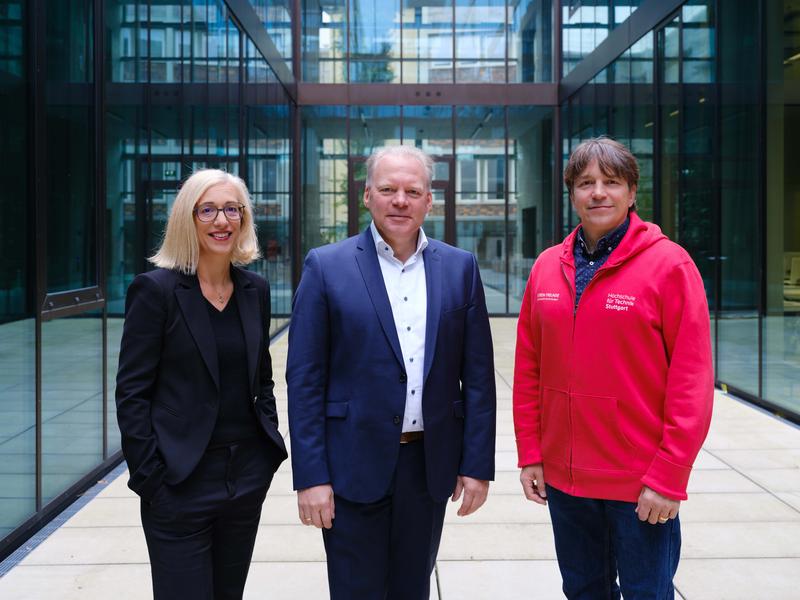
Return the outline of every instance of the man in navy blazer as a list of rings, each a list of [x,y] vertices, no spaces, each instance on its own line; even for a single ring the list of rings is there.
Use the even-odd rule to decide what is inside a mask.
[[[364,204],[371,212],[373,223],[362,234],[309,252],[295,297],[289,336],[287,375],[293,476],[301,522],[323,529],[331,599],[421,599],[429,597],[429,583],[439,546],[447,499],[464,498],[457,514],[467,516],[484,504],[494,472],[496,406],[492,343],[484,294],[476,259],[472,254],[426,237],[420,226],[431,207],[432,160],[418,148],[400,146],[378,149],[368,160]]]

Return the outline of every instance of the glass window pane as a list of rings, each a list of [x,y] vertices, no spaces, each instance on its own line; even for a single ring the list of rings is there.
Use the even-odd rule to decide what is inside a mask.
[[[361,200],[365,188],[366,176],[365,160],[378,147],[400,144],[401,139],[400,122],[400,114],[401,108],[397,106],[350,106],[350,113],[351,124],[350,131],[349,161],[350,181],[352,185],[350,193],[355,195],[359,213],[359,230],[365,228],[370,222],[371,216]]]
[[[34,281],[33,277],[34,257],[32,253],[33,225],[33,203],[22,200],[30,197],[26,176],[20,176],[28,171],[28,117],[27,76],[25,67],[27,38],[25,26],[27,2],[5,2],[0,8],[0,41],[4,56],[0,63],[0,175],[5,185],[0,198],[0,210],[4,216],[0,223],[0,540],[34,513],[36,508],[35,397],[36,374],[35,359]]]
[[[548,82],[552,80],[552,0],[522,0],[509,5],[510,17],[508,48],[508,82]]]
[[[453,0],[402,0],[402,33],[403,83],[449,83],[454,81],[453,58]]]
[[[800,75],[800,64],[795,57],[800,55],[800,40],[797,35],[800,25],[800,17],[793,2],[769,3],[767,22],[769,28],[765,37],[768,42],[767,85],[766,196],[766,315],[763,322],[763,398],[796,412],[800,412],[800,226],[800,172],[796,165],[797,147],[800,134],[800,99],[793,90]]]
[[[97,283],[96,260],[96,225],[95,180],[92,108],[88,106],[51,106],[47,107],[47,221],[47,290],[53,292],[88,287]]]
[[[388,83],[400,81],[399,59],[400,55],[400,29],[399,0],[365,0],[350,3],[350,34],[349,41],[350,63],[350,83]]]
[[[485,290],[488,310],[494,313],[506,313],[507,275],[507,243],[505,209],[506,198],[505,141],[504,109],[495,107],[471,106],[458,108],[456,114],[456,138],[455,142],[456,160],[455,187],[456,209],[456,245],[473,253],[477,257]]]
[[[509,313],[518,313],[530,270],[535,259],[541,251],[556,243],[554,227],[553,196],[553,109],[549,107],[509,107],[508,112],[508,163],[509,199],[508,203],[509,289]]]
[[[682,31],[683,71],[683,81],[687,83],[709,83],[715,80],[714,64],[715,44],[714,14],[712,8],[713,0],[690,0],[682,9],[683,26]]]
[[[43,504],[49,502],[102,461],[103,429],[102,313],[97,310],[74,317],[62,318],[44,322],[42,328],[42,484]]]
[[[348,206],[348,175],[347,106],[321,106],[317,107],[303,107],[302,112],[303,125],[302,130],[302,251],[304,255],[312,248],[347,238]]]
[[[456,82],[506,83],[505,57],[506,45],[506,2],[502,0],[455,0]]]
[[[271,289],[272,317],[271,328],[273,332],[286,323],[291,309],[292,284],[291,271],[291,245],[289,240],[291,212],[291,158],[290,125],[288,100],[282,88],[275,87],[267,105],[248,108],[249,137],[247,162],[248,168],[247,180],[252,199],[262,257],[247,267],[268,279]]]
[[[302,77],[304,81],[324,83],[341,83],[346,82],[347,17],[346,0],[334,0],[323,2],[319,0],[303,0],[302,36],[303,40],[303,70]]]

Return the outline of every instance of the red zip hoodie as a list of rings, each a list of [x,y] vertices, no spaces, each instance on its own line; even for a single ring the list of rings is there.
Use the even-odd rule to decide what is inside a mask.
[[[713,399],[713,379],[709,316],[702,278],[687,252],[663,235],[659,227],[630,213],[630,226],[624,238],[588,284],[575,311],[574,230],[561,245],[546,249],[534,263],[525,292],[518,323],[513,396],[513,408],[519,467],[543,462],[546,483],[575,496],[636,502],[644,484],[671,499],[684,500],[691,468],[709,429]]]

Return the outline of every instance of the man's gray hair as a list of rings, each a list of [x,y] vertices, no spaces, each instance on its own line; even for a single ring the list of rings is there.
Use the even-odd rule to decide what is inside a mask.
[[[423,168],[425,175],[425,179],[426,191],[430,191],[434,173],[433,168],[434,163],[432,158],[424,151],[416,147],[403,145],[377,147],[369,157],[366,162],[367,173],[366,180],[366,189],[370,188],[375,168],[378,162],[383,158],[387,156],[409,158],[417,160]]]

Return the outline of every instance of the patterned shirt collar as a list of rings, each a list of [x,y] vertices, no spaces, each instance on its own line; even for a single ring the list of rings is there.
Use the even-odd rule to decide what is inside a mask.
[[[587,259],[594,259],[600,256],[606,255],[619,245],[628,230],[630,222],[630,218],[626,217],[622,224],[612,231],[599,239],[594,253],[589,251],[584,238],[582,226],[578,231],[576,241],[576,250],[578,247]]]

